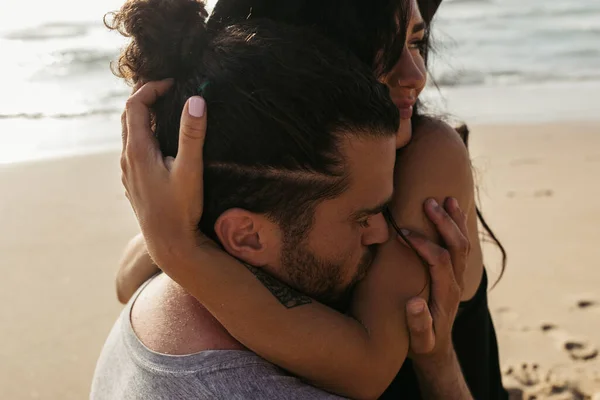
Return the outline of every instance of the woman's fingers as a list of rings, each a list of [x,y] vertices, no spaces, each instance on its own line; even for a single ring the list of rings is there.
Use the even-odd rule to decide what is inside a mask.
[[[429,308],[424,299],[414,298],[406,304],[407,322],[411,339],[411,350],[413,355],[426,356],[444,351],[452,348],[451,337],[452,327],[460,301],[462,277],[466,265],[469,248],[467,233],[466,219],[455,199],[447,199],[443,208],[432,199],[426,201],[425,208],[426,214],[435,225],[447,249],[434,243],[418,233],[402,230],[405,238],[429,268],[431,280],[431,288]]]
[[[121,159],[122,179],[126,196],[129,200],[137,218],[148,247],[148,251],[157,262],[172,256],[176,249],[187,249],[198,244],[197,223],[201,219],[203,207],[202,156],[206,124],[206,106],[203,99],[196,97],[187,101],[181,121],[179,151],[176,157],[163,157],[151,126],[151,106],[172,87],[172,79],[156,82],[148,82],[135,91],[127,101],[125,113],[122,118],[123,142],[124,147]]]
[[[445,202],[445,208],[452,219],[461,232],[466,241],[458,243],[458,247],[450,248],[451,255],[454,251],[453,258],[458,261],[454,262],[453,263],[456,281],[460,284],[461,290],[464,289],[464,274],[471,248],[469,238],[466,215],[464,213],[460,208],[457,200],[453,198],[448,198]],[[466,246],[466,248],[460,248],[460,246]]]
[[[164,159],[165,166],[169,172],[170,171],[171,171],[173,167],[175,159],[175,158],[168,156]]]
[[[161,81],[151,82],[144,85],[127,100],[124,121],[126,125],[125,137],[126,141],[125,147],[128,156],[140,161],[147,159],[149,151],[155,156],[160,153],[150,125],[151,117],[150,108],[157,100],[160,97],[166,93],[172,85],[173,81],[170,79]]]
[[[467,219],[464,213],[461,209],[457,200],[452,197],[450,197],[445,200],[444,207],[463,235],[468,239],[468,234]]]
[[[454,276],[450,254],[446,249],[434,243],[424,236],[415,232],[404,230],[404,234],[406,239],[424,262],[429,268],[433,281],[434,275],[449,279],[454,280]]]
[[[454,273],[457,282],[462,287],[464,273],[470,248],[464,215],[460,209],[456,200],[452,198],[448,198],[445,203],[446,210],[433,199],[427,200],[425,204],[425,211],[430,220],[434,223],[444,242],[450,254]]]
[[[418,354],[427,354],[433,351],[436,343],[432,317],[427,306],[427,302],[423,299],[418,297],[409,300],[406,306],[407,323],[410,337],[410,348],[413,353]]]
[[[449,252],[445,249],[429,240],[425,237],[417,233],[406,231],[405,236],[408,241],[424,262],[428,266],[431,279],[431,310],[434,314],[439,310],[445,310],[457,306],[460,299],[460,289],[456,281],[451,257]]]
[[[121,116],[122,139],[122,152],[123,156],[126,150],[127,136],[128,133],[127,128],[127,114],[124,110]]]
[[[448,248],[456,251],[462,253],[461,255],[465,257],[469,249],[469,243],[466,234],[462,232],[459,226],[463,223],[460,209],[454,198],[447,198],[446,203],[453,211],[452,216],[434,199],[428,199],[425,203],[425,211],[429,219],[434,223],[444,242]]]
[[[178,173],[184,173],[187,182],[196,182],[203,178],[203,149],[207,126],[206,119],[207,113],[205,100],[201,97],[197,96],[192,96],[187,102],[182,113],[180,126],[178,152],[173,167]]]

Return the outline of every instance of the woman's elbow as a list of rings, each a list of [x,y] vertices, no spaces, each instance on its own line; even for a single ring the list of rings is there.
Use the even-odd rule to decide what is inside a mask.
[[[385,391],[389,386],[397,374],[402,364],[396,365],[396,363],[393,365],[389,364],[385,367],[385,362],[373,366],[372,368],[362,368],[364,372],[357,374],[351,379],[352,385],[347,396],[353,399],[364,400],[378,399]]]
[[[115,281],[117,298],[120,303],[126,304],[142,282],[137,282],[141,279],[136,279],[136,275],[143,272],[144,267],[140,264],[153,263],[147,254],[143,235],[139,234],[132,238],[126,246],[119,264]]]
[[[378,378],[374,380],[370,379],[368,381],[362,380],[357,380],[361,384],[355,386],[350,397],[357,400],[371,400],[378,399],[388,387],[390,382],[385,383],[380,381]]]

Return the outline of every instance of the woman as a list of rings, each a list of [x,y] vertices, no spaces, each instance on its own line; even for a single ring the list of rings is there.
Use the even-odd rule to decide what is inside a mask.
[[[505,396],[501,386],[494,333],[486,303],[486,280],[482,277],[483,265],[477,233],[477,223],[473,184],[468,156],[462,143],[453,130],[441,122],[413,115],[416,100],[425,83],[425,62],[427,51],[426,28],[416,6],[412,7],[411,20],[406,43],[394,43],[397,30],[397,8],[390,2],[362,7],[345,6],[343,14],[335,7],[323,10],[309,2],[286,2],[284,6],[276,6],[267,2],[246,2],[231,0],[220,0],[208,25],[215,29],[240,19],[266,17],[296,24],[314,26],[335,40],[349,46],[360,58],[374,66],[375,72],[390,88],[390,92],[405,122],[412,118],[413,142],[400,152],[396,172],[396,188],[411,188],[410,194],[398,191],[392,204],[393,218],[398,225],[420,231],[433,238],[438,238],[435,229],[423,219],[422,214],[416,212],[427,197],[455,196],[462,208],[468,211],[469,230],[472,247],[465,276],[462,300],[467,302],[455,325],[454,342],[467,380],[476,398],[501,398]],[[142,255],[138,241],[126,256],[119,282],[132,282],[131,287],[137,286],[140,279],[134,275],[147,276],[150,263]],[[401,246],[387,246],[381,257],[392,261],[412,259],[412,265],[401,271],[401,275],[424,280],[420,261],[414,253],[407,254]],[[409,386],[418,394],[417,379],[407,361],[386,394],[391,395],[401,385],[403,394]],[[121,290],[127,285],[120,285],[121,300],[125,299],[131,290]],[[410,130],[411,124],[404,123],[400,126]],[[464,344],[470,344],[470,348],[464,348]]]

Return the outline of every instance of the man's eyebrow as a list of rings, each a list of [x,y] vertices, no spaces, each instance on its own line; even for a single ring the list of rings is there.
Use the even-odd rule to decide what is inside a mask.
[[[375,215],[380,213],[383,212],[392,200],[392,196],[391,195],[388,199],[375,207],[362,209],[357,211],[352,215],[355,217],[360,217],[370,215]]]
[[[416,33],[425,30],[426,25],[424,21],[421,21],[421,22],[414,25],[412,31],[412,33]]]

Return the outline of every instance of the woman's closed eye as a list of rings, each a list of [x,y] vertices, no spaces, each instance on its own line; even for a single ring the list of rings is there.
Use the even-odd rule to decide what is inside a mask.
[[[423,38],[419,39],[416,39],[410,42],[409,45],[409,49],[412,50],[418,50],[420,54],[424,53],[426,46],[426,40]]]

